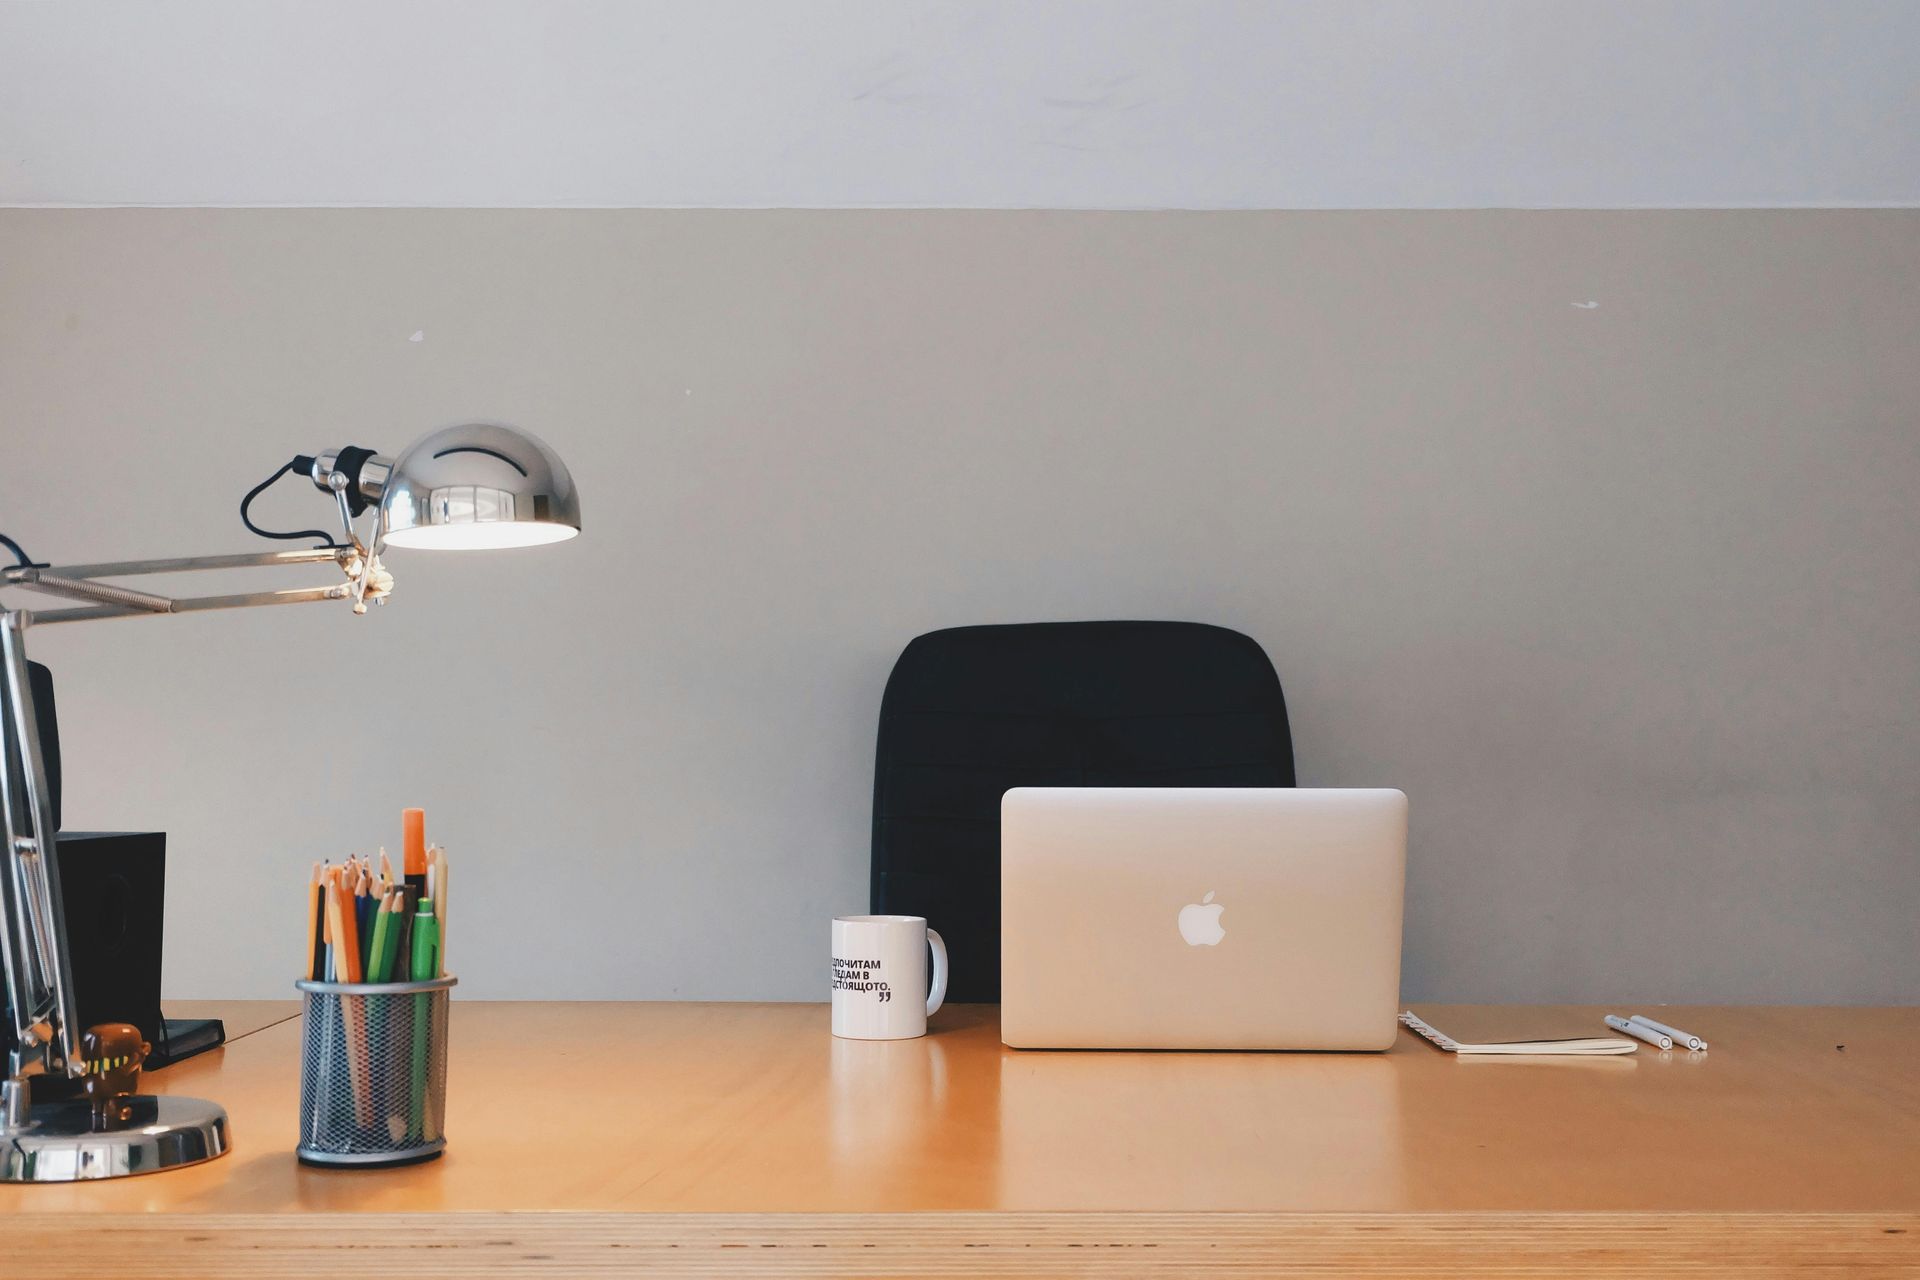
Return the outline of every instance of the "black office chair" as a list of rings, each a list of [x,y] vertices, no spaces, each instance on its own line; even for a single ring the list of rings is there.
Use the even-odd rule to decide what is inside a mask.
[[[995,1003],[1000,993],[999,809],[1004,791],[1019,785],[1124,786],[1292,786],[1296,780],[1282,687],[1266,654],[1252,638],[1224,628],[1194,623],[1120,621],[963,627],[932,632],[912,640],[894,666],[883,697],[877,745],[871,865],[871,911],[925,916],[947,942],[952,966],[949,1000]]]

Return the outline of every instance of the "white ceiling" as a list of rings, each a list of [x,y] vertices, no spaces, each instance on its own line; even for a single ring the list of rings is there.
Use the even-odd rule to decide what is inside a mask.
[[[1275,0],[816,0],[321,0],[0,0],[0,204],[1177,208],[1822,206],[1920,204],[1920,0]]]

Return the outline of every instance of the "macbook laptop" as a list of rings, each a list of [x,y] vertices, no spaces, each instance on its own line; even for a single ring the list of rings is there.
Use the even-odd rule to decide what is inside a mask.
[[[1018,1048],[1385,1050],[1397,1035],[1407,812],[1406,795],[1393,789],[1022,787],[1007,792],[1002,803],[1002,1039]]]

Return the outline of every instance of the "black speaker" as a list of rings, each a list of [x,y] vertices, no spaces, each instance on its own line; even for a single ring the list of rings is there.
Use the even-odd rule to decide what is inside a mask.
[[[80,1029],[108,1021],[135,1025],[150,1044],[161,1045],[160,991],[165,859],[165,833],[106,833],[62,832],[57,838],[61,888]],[[0,1025],[0,1036],[11,1049],[11,1019]]]
[[[132,1023],[152,1045],[161,1044],[160,1007],[166,840],[164,832],[100,833],[64,832],[57,837],[61,888],[81,1028],[105,1022]]]

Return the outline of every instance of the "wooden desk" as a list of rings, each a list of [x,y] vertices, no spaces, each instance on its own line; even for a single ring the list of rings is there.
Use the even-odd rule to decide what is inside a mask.
[[[1682,1009],[1669,1017],[1712,1038],[1711,1052],[1558,1062],[1453,1059],[1405,1035],[1388,1055],[1037,1053],[1002,1049],[992,1007],[950,1007],[926,1040],[875,1044],[833,1040],[824,1005],[491,1003],[454,1002],[446,1157],[385,1173],[308,1169],[293,1159],[299,1022],[269,1024],[220,1051],[149,1077],[155,1090],[210,1096],[230,1108],[236,1149],[208,1166],[114,1183],[0,1188],[10,1258],[37,1258],[26,1276],[102,1276],[125,1266],[147,1276],[844,1274],[848,1275],[1162,1273],[1283,1268],[1468,1275],[1502,1272],[1864,1270],[1920,1275],[1920,1009]],[[1595,1033],[1600,1010],[1418,1008],[1444,1030]]]

